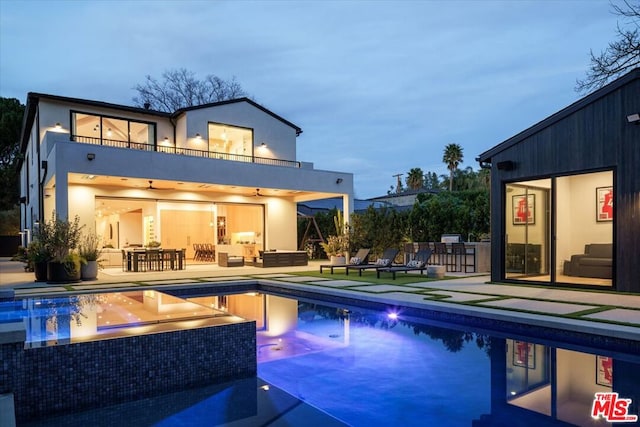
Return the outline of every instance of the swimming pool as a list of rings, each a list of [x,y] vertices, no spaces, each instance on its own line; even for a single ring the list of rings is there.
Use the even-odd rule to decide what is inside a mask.
[[[298,299],[252,292],[236,295],[185,296],[190,302],[227,312],[234,308],[257,322],[256,345],[258,365],[258,378],[203,388],[55,419],[29,425],[68,425],[86,420],[104,419],[106,424],[118,423],[140,425],[338,425],[369,426],[373,425],[522,426],[558,425],[563,422],[573,425],[607,425],[590,417],[595,392],[618,392],[621,397],[632,399],[631,413],[637,413],[640,390],[640,357],[637,352],[610,351],[604,348],[547,340],[544,333],[521,335],[411,317],[400,309],[373,310],[302,298]]]

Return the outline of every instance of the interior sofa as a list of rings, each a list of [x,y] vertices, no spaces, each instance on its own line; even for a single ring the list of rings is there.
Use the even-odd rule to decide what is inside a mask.
[[[572,255],[570,261],[565,261],[564,266],[564,275],[573,276],[612,279],[612,243],[594,243],[585,245],[584,254],[580,254]]]

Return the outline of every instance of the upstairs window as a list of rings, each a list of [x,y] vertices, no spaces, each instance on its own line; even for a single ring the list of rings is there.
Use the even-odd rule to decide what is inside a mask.
[[[81,142],[132,148],[151,149],[155,144],[155,124],[151,123],[100,115],[76,112],[72,112],[73,140]]]
[[[253,133],[252,129],[245,128],[221,124],[209,123],[208,130],[208,136],[209,152],[218,154],[226,159],[241,161],[251,161],[253,154]]]

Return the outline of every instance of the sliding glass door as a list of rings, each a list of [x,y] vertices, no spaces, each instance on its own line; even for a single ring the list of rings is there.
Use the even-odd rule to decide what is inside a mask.
[[[506,184],[505,238],[505,277],[511,279],[521,279],[541,281],[550,281],[549,267],[550,253],[550,198],[551,179]]]
[[[555,179],[556,199],[556,282],[592,285],[611,287],[613,275],[613,244],[614,196],[613,171],[598,172],[563,176]]]
[[[611,287],[613,283],[613,259],[614,183],[612,171],[601,171],[542,179],[509,183],[505,185],[505,243],[504,278],[518,280],[604,286]]]

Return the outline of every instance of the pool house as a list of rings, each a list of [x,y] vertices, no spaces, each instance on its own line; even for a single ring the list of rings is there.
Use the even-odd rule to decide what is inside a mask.
[[[640,245],[640,70],[636,69],[483,153],[478,158],[482,167],[491,169],[491,202],[492,258],[491,279],[496,282],[525,283],[582,287],[640,293],[637,262]]]

